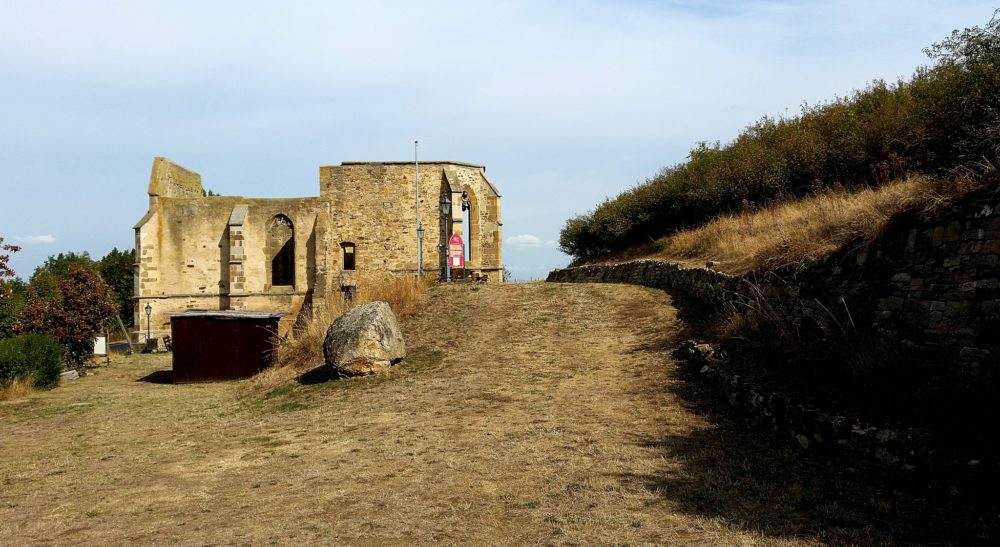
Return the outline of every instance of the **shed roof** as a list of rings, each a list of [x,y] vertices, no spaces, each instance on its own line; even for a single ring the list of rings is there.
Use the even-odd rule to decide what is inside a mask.
[[[212,318],[226,320],[253,319],[258,319],[279,318],[289,314],[285,312],[273,311],[233,310],[188,310],[180,313],[167,313],[168,317],[175,318]]]

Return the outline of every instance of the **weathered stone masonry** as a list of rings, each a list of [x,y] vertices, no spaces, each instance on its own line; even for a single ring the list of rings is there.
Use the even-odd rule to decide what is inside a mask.
[[[418,202],[424,233],[422,256],[426,276],[438,277],[445,264],[441,246],[452,232],[462,234],[473,253],[466,268],[493,281],[502,281],[502,225],[500,217],[500,196],[480,165],[446,161],[420,162],[419,201],[415,189],[416,166],[410,162],[345,162],[340,165],[319,167],[320,196],[288,199],[266,199],[225,196],[203,197],[201,176],[164,158],[155,158],[149,183],[149,211],[135,226],[137,261],[135,267],[136,325],[146,326],[145,304],[152,304],[151,332],[154,337],[169,333],[169,313],[195,309],[219,310],[238,309],[288,312],[280,327],[287,330],[305,305],[320,310],[328,298],[342,298],[341,289],[356,283],[359,276],[372,271],[406,276],[417,272],[417,227],[415,206]],[[447,195],[452,203],[448,227],[442,219],[439,199]],[[469,207],[470,227],[463,220],[463,194]]]

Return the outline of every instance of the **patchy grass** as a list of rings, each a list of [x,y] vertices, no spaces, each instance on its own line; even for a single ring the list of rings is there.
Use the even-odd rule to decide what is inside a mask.
[[[248,381],[177,385],[141,380],[170,367],[170,355],[137,355],[96,370],[96,374],[22,400],[0,403],[0,544],[471,544],[647,544],[778,545],[928,543],[988,543],[997,528],[995,513],[976,512],[957,497],[940,502],[884,485],[876,472],[776,446],[747,431],[716,406],[714,394],[703,397],[669,357],[669,349],[681,327],[670,298],[661,292],[620,285],[511,284],[472,291],[455,286],[431,290],[423,312],[402,320],[410,357],[387,376],[310,385],[281,385],[261,392],[251,403],[240,397]]]
[[[436,368],[442,364],[444,352],[440,350],[423,350],[415,353],[412,353],[405,358],[402,364],[403,368],[417,369],[426,368]]]
[[[294,389],[295,385],[287,385],[282,387],[278,388],[267,393],[264,397],[265,400],[283,396],[288,394]]]

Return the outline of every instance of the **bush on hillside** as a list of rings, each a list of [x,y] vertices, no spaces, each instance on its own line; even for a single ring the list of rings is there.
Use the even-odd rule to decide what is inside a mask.
[[[987,26],[961,30],[926,50],[935,65],[918,69],[911,79],[890,84],[878,79],[862,90],[820,105],[803,105],[800,115],[787,119],[763,118],[748,127],[730,144],[700,143],[689,153],[688,162],[668,167],[650,179],[598,205],[592,212],[568,219],[560,235],[560,249],[580,260],[628,247],[649,243],[668,233],[701,225],[719,215],[731,214],[810,194],[825,188],[878,186],[912,173],[938,174],[956,171],[978,173],[994,169],[1000,162],[1000,9]]]
[[[61,369],[62,350],[59,345],[52,337],[41,334],[26,334],[6,339],[0,340],[0,385],[5,385],[21,378],[30,378],[34,386],[47,388],[54,387],[58,382]]]

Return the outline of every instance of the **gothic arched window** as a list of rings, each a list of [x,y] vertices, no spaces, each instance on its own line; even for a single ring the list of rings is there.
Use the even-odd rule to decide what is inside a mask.
[[[286,215],[278,214],[271,219],[267,226],[265,252],[268,259],[268,267],[271,286],[295,286],[295,257],[294,228],[290,219]]]

